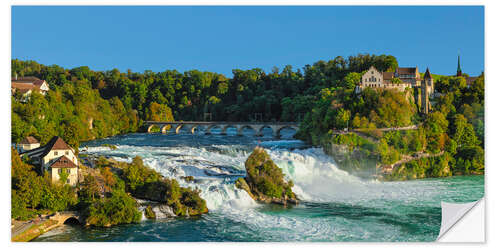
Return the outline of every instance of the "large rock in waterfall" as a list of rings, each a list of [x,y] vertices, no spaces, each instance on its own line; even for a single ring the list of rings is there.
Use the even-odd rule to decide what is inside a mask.
[[[247,191],[252,198],[258,202],[279,204],[285,206],[291,204],[298,205],[298,199],[291,189],[294,185],[292,181],[285,181],[283,172],[271,159],[270,157],[264,149],[260,147],[256,147],[253,152],[248,158],[245,163],[245,166],[247,174],[245,178],[240,178],[235,182],[236,187]]]

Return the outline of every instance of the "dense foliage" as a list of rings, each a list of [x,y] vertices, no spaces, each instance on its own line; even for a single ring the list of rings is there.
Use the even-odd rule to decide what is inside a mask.
[[[181,187],[177,181],[177,180],[162,177],[159,173],[145,165],[140,157],[136,156],[130,164],[126,164],[122,166],[123,172],[121,176],[126,184],[126,190],[136,197],[155,201],[167,204],[171,207],[176,215],[184,216],[185,215],[199,215],[207,212],[206,201],[201,198],[199,194],[200,190],[193,190],[190,188]]]
[[[356,149],[359,157],[369,157],[377,159],[378,164],[389,165],[412,157],[416,159],[404,165],[388,179],[401,179],[446,176],[453,174],[482,174],[484,170],[484,76],[481,75],[467,86],[465,77],[454,77],[440,76],[435,83],[435,87],[438,94],[430,99],[434,105],[430,114],[424,115],[417,112],[419,104],[414,97],[418,97],[418,89],[409,89],[405,92],[399,92],[388,90],[380,90],[366,89],[356,95],[353,90],[344,88],[327,88],[320,91],[311,111],[305,115],[306,119],[302,124],[298,136],[317,145],[321,145],[331,151],[331,144],[348,145],[351,151]],[[417,130],[380,132],[371,130],[382,127],[398,127],[407,126],[413,124],[421,125]],[[358,134],[348,134],[336,135],[331,132],[347,127],[351,129],[362,129],[371,140],[364,139]],[[361,160],[348,157],[349,162],[340,160],[340,165],[345,163],[348,169],[352,169],[350,162]],[[432,160],[425,160],[417,156],[424,153],[433,156]]]
[[[143,73],[121,72],[116,69],[108,71],[93,71],[85,66],[69,69],[54,65],[46,66],[33,61],[12,60],[12,77],[35,76],[48,82],[51,89],[45,97],[35,95],[26,104],[14,97],[12,103],[12,142],[18,142],[28,135],[33,135],[44,143],[54,135],[60,136],[73,147],[81,141],[105,137],[137,130],[143,120],[169,120],[175,118],[179,120],[205,120],[205,113],[211,113],[212,120],[246,121],[261,119],[268,121],[298,121],[310,110],[313,97],[322,89],[334,86],[350,88],[354,88],[355,80],[347,82],[341,81],[350,72],[361,72],[374,65],[380,70],[394,69],[397,65],[396,59],[392,56],[359,55],[346,58],[338,57],[327,62],[321,61],[294,71],[291,66],[285,66],[281,72],[276,68],[267,74],[261,69],[242,70],[234,69],[232,79],[217,73],[193,70],[182,73],[175,70],[168,70],[156,73],[147,70]]]
[[[85,209],[86,220],[87,224],[98,226],[110,226],[119,224],[136,223],[140,221],[142,217],[142,213],[137,209],[137,205],[135,200],[122,190],[117,189],[112,191],[109,197],[98,199],[88,205],[90,206]]]
[[[287,181],[285,179],[282,171],[270,158],[270,157],[264,149],[260,148],[256,148],[248,158],[245,163],[247,175],[245,179],[249,186],[252,193],[256,193],[257,195],[262,194],[268,197],[275,198],[281,198],[285,197],[292,198],[296,197],[291,189],[294,185],[291,180]]]
[[[72,209],[77,204],[78,199],[73,188],[63,183],[53,183],[48,175],[40,176],[33,168],[33,166],[23,162],[16,150],[11,149],[11,160],[12,166],[11,170],[12,182],[11,196],[12,200],[12,207],[11,214],[12,218],[25,220],[39,214],[43,214],[49,212],[68,210]]]

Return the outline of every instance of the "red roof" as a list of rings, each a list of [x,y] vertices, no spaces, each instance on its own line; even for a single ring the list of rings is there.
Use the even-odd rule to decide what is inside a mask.
[[[44,82],[45,84],[45,80],[37,80],[32,83],[32,84],[38,87],[39,89],[40,87]]]
[[[12,80],[11,83],[11,87],[20,90],[40,89],[41,86],[46,82],[45,80],[41,80],[37,78],[36,79],[30,80]]]
[[[68,149],[72,150],[72,148],[64,142],[64,140],[57,136],[54,136],[47,144],[48,147],[49,145],[50,150],[64,150]]]
[[[55,168],[76,168],[77,166],[77,165],[73,163],[70,159],[65,156],[60,156],[56,161],[52,163],[50,167]]]
[[[394,78],[394,72],[383,72],[383,80],[390,80]]]
[[[35,138],[33,136],[29,136],[25,138],[19,143],[22,144],[35,144],[40,142]]]

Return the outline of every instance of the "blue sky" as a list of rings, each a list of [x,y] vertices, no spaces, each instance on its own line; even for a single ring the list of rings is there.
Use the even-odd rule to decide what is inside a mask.
[[[448,6],[438,7],[382,7],[370,6],[295,7],[273,6],[265,7],[240,7],[222,6],[212,7],[130,6],[126,7],[110,6],[91,7],[71,6],[13,6],[12,11],[12,58],[35,60],[43,64],[55,64],[68,68],[87,65],[94,70],[109,70],[115,68],[140,72],[148,69],[156,72],[174,68],[182,72],[192,69],[222,73],[230,77],[232,69],[262,68],[268,73],[274,65],[281,68],[289,64],[296,69],[320,60],[330,60],[337,56],[355,55],[359,53],[388,54],[396,56],[400,66],[417,66],[423,71],[428,66],[433,74],[455,74],[458,50],[460,51],[462,70],[472,75],[480,74],[484,68],[484,7],[457,7]]]

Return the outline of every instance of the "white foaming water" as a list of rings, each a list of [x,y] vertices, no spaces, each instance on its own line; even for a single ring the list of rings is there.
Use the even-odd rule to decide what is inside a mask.
[[[86,152],[110,156],[117,160],[130,162],[136,155],[141,156],[145,163],[167,177],[177,179],[181,186],[196,188],[200,190],[200,195],[206,200],[210,213],[197,222],[179,220],[175,225],[167,225],[161,221],[151,224],[142,222],[139,228],[153,226],[140,233],[155,239],[168,240],[177,230],[171,232],[165,231],[166,227],[174,227],[185,224],[195,234],[210,234],[210,240],[249,240],[253,235],[257,239],[280,241],[312,240],[345,241],[381,240],[385,241],[404,240],[433,240],[432,230],[439,232],[439,217],[433,216],[429,217],[430,213],[439,213],[439,201],[444,197],[468,196],[471,192],[462,192],[445,181],[437,179],[402,182],[380,182],[363,180],[337,168],[334,160],[316,148],[289,150],[293,147],[300,147],[295,140],[266,141],[258,142],[247,138],[223,140],[222,144],[232,140],[236,145],[219,145],[217,136],[213,136],[212,141],[203,141],[201,147],[198,142],[184,142],[187,137],[178,136],[177,141],[169,137],[147,136],[152,142],[144,146],[119,145],[115,151],[105,147],[90,147]],[[303,201],[299,206],[289,209],[260,205],[253,201],[245,191],[236,188],[234,184],[236,178],[245,174],[244,163],[256,143],[264,146],[273,160],[283,171],[286,177],[295,183],[293,190]],[[144,136],[129,135],[123,138],[118,138],[119,142],[135,143],[146,140]],[[195,182],[185,182],[182,176],[194,176]],[[137,232],[133,231],[132,235],[130,239],[137,236]],[[419,232],[414,232],[415,228],[419,228]],[[163,145],[157,147],[148,145]],[[208,227],[202,226],[208,222]]]
[[[239,209],[258,206],[245,192],[234,187],[234,179],[245,174],[244,162],[251,152],[251,148],[235,145],[214,145],[210,147],[161,147],[120,145],[117,149],[111,150],[106,147],[89,147],[87,152],[114,156],[118,160],[130,162],[135,155],[141,156],[146,164],[167,177],[177,179],[181,185],[200,189],[202,197],[207,201],[207,205],[210,210],[229,209]],[[411,201],[417,199],[421,201],[431,200],[443,191],[433,185],[423,185],[417,182],[381,182],[361,179],[337,168],[333,159],[325,154],[320,148],[297,149],[291,151],[287,149],[272,148],[267,150],[273,160],[283,171],[286,177],[294,182],[293,190],[302,200],[314,202],[331,202],[356,203],[373,202],[372,206],[386,206],[384,201],[397,200],[406,200]],[[197,181],[193,183],[184,181],[181,176],[194,176]],[[271,141],[267,141],[266,147],[274,145]],[[287,141],[276,141],[281,145]],[[293,139],[288,143],[294,143]],[[124,154],[128,158],[123,158]]]

